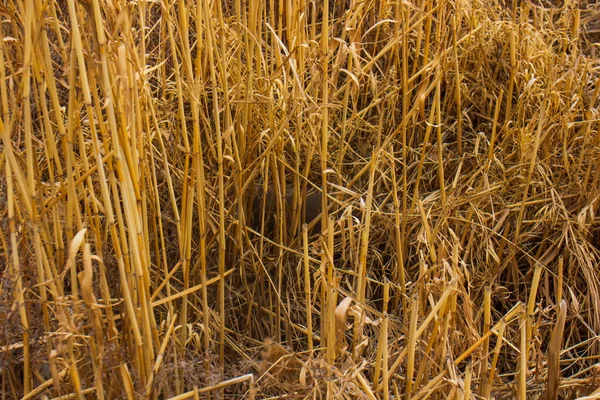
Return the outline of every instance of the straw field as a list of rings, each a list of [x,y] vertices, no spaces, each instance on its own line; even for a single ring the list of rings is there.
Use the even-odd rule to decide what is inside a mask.
[[[590,1],[418,0],[3,0],[0,13],[0,399],[177,399],[200,398],[294,399],[600,398],[600,44],[600,7]]]

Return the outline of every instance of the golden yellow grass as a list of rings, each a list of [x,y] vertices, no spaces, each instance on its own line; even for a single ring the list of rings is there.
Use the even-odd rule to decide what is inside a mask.
[[[598,398],[600,311],[600,147],[599,120],[600,66],[597,43],[600,10],[584,2],[442,0],[312,2],[305,0],[194,1],[7,0],[0,7],[0,377],[0,399],[29,398],[291,398],[380,399],[419,398]],[[276,193],[276,232],[271,238],[248,226],[256,183]],[[322,207],[329,210],[316,236],[302,222],[302,197],[310,190],[322,191]],[[284,198],[291,189],[295,195],[291,205]]]

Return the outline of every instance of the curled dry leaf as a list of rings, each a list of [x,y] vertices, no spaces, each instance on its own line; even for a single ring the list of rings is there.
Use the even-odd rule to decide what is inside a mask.
[[[353,299],[351,297],[347,297],[342,300],[342,302],[336,307],[335,314],[336,319],[340,324],[344,324],[346,323],[350,307]]]

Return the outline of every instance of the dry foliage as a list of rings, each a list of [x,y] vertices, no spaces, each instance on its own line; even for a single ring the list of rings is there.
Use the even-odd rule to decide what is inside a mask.
[[[457,0],[361,1],[255,0],[209,1],[5,0],[0,9],[0,320],[0,398],[207,398],[386,399],[396,398],[598,398],[600,311],[600,150],[599,119],[600,67],[597,44],[600,9],[593,2]],[[267,235],[264,223],[250,222],[256,187],[269,188],[273,226]],[[304,227],[302,198],[316,190],[327,213],[319,225]]]

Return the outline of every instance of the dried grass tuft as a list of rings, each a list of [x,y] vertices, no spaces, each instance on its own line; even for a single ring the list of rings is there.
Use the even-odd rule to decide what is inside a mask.
[[[600,138],[597,112],[600,81],[598,50],[600,10],[593,2],[448,0],[311,2],[305,0],[204,2],[192,0],[152,2],[6,0],[0,8],[0,349],[0,398],[150,398],[181,399],[207,397],[258,398],[572,398],[597,394],[600,317]]]

